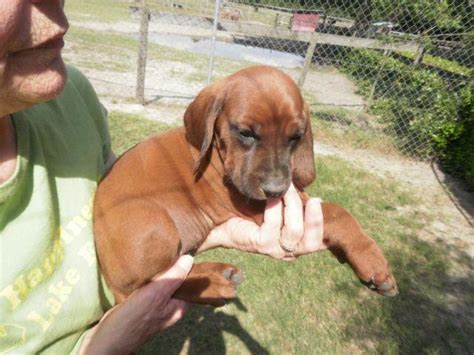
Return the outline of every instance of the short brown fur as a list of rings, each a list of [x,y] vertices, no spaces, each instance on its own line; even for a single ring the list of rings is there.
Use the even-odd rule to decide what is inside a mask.
[[[213,228],[236,216],[247,218],[261,225],[266,198],[282,196],[292,181],[301,192],[304,202],[308,197],[301,191],[315,179],[312,133],[309,110],[293,80],[276,68],[257,66],[242,70],[202,90],[185,112],[185,126],[151,138],[129,150],[114,165],[98,188],[94,210],[94,228],[97,249],[102,271],[118,302],[123,301],[130,293],[170,267],[179,255],[195,251]],[[334,203],[323,203],[324,229],[324,241],[341,261],[347,261],[361,280],[381,294],[392,295],[397,293],[397,287],[386,260],[374,241],[365,234],[359,224],[349,212]],[[232,265],[219,263],[202,263],[194,266],[188,278],[174,296],[187,301],[218,306],[235,296],[235,286],[242,281],[241,272]]]

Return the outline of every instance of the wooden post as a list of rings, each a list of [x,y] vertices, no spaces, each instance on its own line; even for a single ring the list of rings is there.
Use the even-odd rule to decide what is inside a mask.
[[[280,19],[279,18],[279,13],[277,12],[275,17],[274,26],[275,29],[278,27]]]
[[[298,81],[298,85],[300,89],[303,87],[306,76],[308,71],[311,64],[317,42],[318,36],[319,38],[319,33],[315,32],[313,32],[311,36],[311,37],[308,48],[306,52],[304,64],[302,72]]]
[[[385,66],[385,60],[382,60],[379,67],[371,89],[371,91],[367,100],[364,111],[367,112],[370,107],[371,107],[373,100],[380,76]],[[390,55],[392,51],[390,50],[385,49],[382,56],[386,57]]]
[[[419,64],[423,61],[423,59],[425,52],[425,46],[421,40],[418,46],[415,58],[413,64],[415,66]]]
[[[139,46],[137,66],[136,98],[140,104],[145,105],[145,81],[146,65],[147,53],[148,31],[148,27],[150,16],[149,10],[146,5],[146,0],[141,0],[141,8],[140,31]]]

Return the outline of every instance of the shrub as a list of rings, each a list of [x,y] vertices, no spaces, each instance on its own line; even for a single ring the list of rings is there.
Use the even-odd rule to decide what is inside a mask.
[[[372,94],[370,110],[380,118],[386,125],[386,129],[396,138],[400,148],[407,153],[423,158],[430,157],[443,151],[447,148],[449,142],[459,137],[463,129],[458,123],[459,90],[454,91],[449,89],[444,81],[437,73],[404,63],[396,59],[374,50],[351,50],[342,63],[343,70],[358,82],[361,93],[368,97]]]
[[[448,144],[441,159],[442,164],[447,170],[455,175],[462,177],[473,189],[474,187],[474,94],[472,88],[466,87],[461,94],[462,100],[462,105],[460,106],[459,115],[461,118],[461,132],[458,138],[452,140]]]
[[[342,69],[357,82],[361,93],[370,99],[370,111],[379,116],[389,133],[394,136],[402,151],[421,158],[438,157],[449,171],[465,178],[468,183],[474,187],[474,119],[473,104],[474,96],[468,80],[448,84],[437,72],[404,63],[399,60],[376,51],[363,49],[349,51],[342,62]]]

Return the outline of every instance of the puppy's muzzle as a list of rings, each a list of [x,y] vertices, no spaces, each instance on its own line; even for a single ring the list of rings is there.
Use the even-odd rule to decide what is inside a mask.
[[[283,179],[279,178],[281,179],[268,179],[270,180],[264,182],[261,186],[261,188],[267,198],[278,198],[283,196],[288,189],[290,184],[290,180],[289,182],[288,179]]]

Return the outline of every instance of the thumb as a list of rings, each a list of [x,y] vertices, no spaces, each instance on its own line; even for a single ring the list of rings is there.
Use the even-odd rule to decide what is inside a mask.
[[[191,270],[193,266],[194,260],[191,255],[182,255],[173,266],[170,267],[167,271],[152,278],[151,284],[153,285],[162,292],[164,296],[171,296],[181,285]]]

